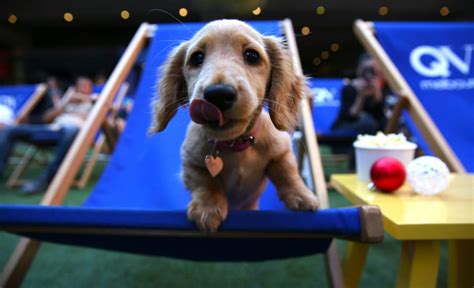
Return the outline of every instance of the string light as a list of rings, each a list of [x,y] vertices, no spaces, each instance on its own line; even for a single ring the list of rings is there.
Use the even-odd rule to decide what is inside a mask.
[[[188,10],[185,8],[180,8],[179,11],[179,15],[182,17],[186,17],[188,14]]]
[[[73,14],[68,12],[66,12],[63,17],[66,22],[72,22],[74,19]]]
[[[445,16],[449,15],[450,12],[448,7],[445,6],[441,8],[440,11],[441,16]]]
[[[324,60],[328,59],[329,55],[330,54],[326,51],[323,51],[321,54],[321,58]]]
[[[317,66],[321,64],[321,59],[319,57],[315,57],[313,60],[313,65]]]
[[[253,15],[257,16],[261,14],[261,8],[259,7],[255,8],[257,9],[252,10]]]
[[[18,19],[16,15],[12,14],[10,16],[9,14],[8,21],[9,23],[14,24],[16,23]]]
[[[339,50],[339,44],[335,43],[332,43],[330,49],[331,47],[331,51],[336,52]]]
[[[382,6],[378,9],[378,13],[380,16],[384,16],[388,14],[388,7],[384,6]]]
[[[303,28],[302,26],[301,32],[304,36],[309,35],[311,31],[309,27],[305,26]]]
[[[316,13],[319,15],[323,15],[325,12],[325,7],[323,6],[318,6],[316,10]]]
[[[130,15],[129,11],[125,10],[122,10],[120,14],[121,18],[125,20],[129,19]]]

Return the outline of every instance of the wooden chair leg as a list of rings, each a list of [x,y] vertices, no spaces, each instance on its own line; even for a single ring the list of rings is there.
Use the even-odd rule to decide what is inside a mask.
[[[87,184],[89,180],[96,163],[99,155],[103,148],[105,144],[105,138],[102,134],[99,139],[97,141],[94,146],[93,151],[85,166],[83,171],[82,174],[79,179],[76,183],[76,186],[81,189],[85,187]]]
[[[4,269],[0,277],[0,287],[10,288],[11,287],[20,287],[22,282],[25,277],[32,262],[39,248],[41,243],[38,241],[32,240],[28,238],[21,238]]]
[[[335,240],[333,240],[325,256],[326,258],[326,263],[328,278],[330,282],[330,287],[341,288],[345,287],[341,264],[340,259],[338,255],[337,245]]]
[[[15,168],[8,180],[6,184],[7,187],[11,188],[16,186],[21,185],[21,183],[20,178],[23,173],[32,160],[35,155],[38,149],[33,146],[30,146],[18,164]]]

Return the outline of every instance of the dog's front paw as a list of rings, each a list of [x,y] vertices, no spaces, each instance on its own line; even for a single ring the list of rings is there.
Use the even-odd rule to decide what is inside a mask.
[[[285,204],[287,208],[293,210],[314,211],[319,208],[319,201],[316,195],[309,190],[305,189],[297,192],[295,191],[284,193],[282,193],[282,200]]]
[[[190,221],[195,222],[199,230],[206,232],[216,232],[221,223],[225,221],[227,217],[228,211],[228,206],[226,200],[215,201],[211,201],[207,203],[203,201],[197,200],[192,200],[188,206],[187,214]]]

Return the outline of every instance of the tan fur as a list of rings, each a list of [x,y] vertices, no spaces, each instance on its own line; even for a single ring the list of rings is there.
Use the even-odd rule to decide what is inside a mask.
[[[203,90],[208,86],[214,84],[231,84],[237,91],[237,99],[232,108],[223,113],[227,124],[221,128],[190,123],[181,151],[182,161],[182,177],[186,187],[191,191],[192,199],[188,207],[188,216],[202,231],[216,231],[220,224],[226,219],[229,209],[258,209],[258,202],[268,177],[275,184],[279,197],[291,210],[317,210],[318,201],[315,195],[306,188],[298,173],[296,161],[292,152],[290,138],[286,131],[293,129],[296,119],[298,104],[307,90],[303,75],[294,75],[289,54],[275,38],[262,36],[251,27],[237,20],[222,20],[209,23],[190,40],[182,44],[172,52],[163,69],[163,77],[159,84],[159,99],[154,102],[154,118],[150,131],[162,131],[178,108],[179,104],[196,99],[203,98]],[[242,152],[219,151],[224,163],[224,168],[215,178],[211,177],[204,164],[205,155],[209,154],[212,148],[208,141],[210,137],[219,140],[228,140],[233,139],[249,131],[259,116],[259,127],[255,145]],[[259,53],[261,61],[258,65],[248,65],[243,58],[243,54],[246,49],[253,49]],[[205,62],[199,67],[189,66],[189,58],[196,50],[205,53]],[[270,113],[262,112],[262,106],[267,101]]]

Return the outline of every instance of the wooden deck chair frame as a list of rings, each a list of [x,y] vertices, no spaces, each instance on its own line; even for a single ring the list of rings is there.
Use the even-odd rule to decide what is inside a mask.
[[[58,205],[62,204],[91,142],[105,119],[114,97],[138,56],[148,38],[153,38],[156,26],[144,22],[139,28],[125,51],[106,84],[97,102],[90,113],[84,126],[80,131],[54,179],[48,188],[47,192],[42,200],[40,205]],[[315,190],[320,199],[322,209],[328,207],[327,189],[324,177],[315,133],[311,117],[309,101],[301,101],[302,125],[308,156],[311,166],[311,175]],[[16,287],[20,285],[40,246],[40,242],[22,237],[4,269],[0,281],[0,286]],[[383,234],[380,213],[378,209],[373,210],[368,209],[363,211],[363,228],[368,227],[360,240],[366,241],[376,235],[378,242]],[[343,287],[342,273],[334,241],[326,255],[330,284],[334,287]],[[302,73],[295,38],[291,21],[286,19],[281,22],[283,30],[286,36],[294,65],[295,73]],[[244,237],[249,234],[245,232],[238,233],[233,232],[238,236]],[[130,233],[137,233],[137,231],[122,231],[120,235]],[[104,229],[100,229],[95,233],[107,233]],[[259,233],[260,237],[264,237],[264,233]],[[67,228],[73,233],[74,228]]]
[[[409,85],[376,38],[376,32],[373,22],[367,22],[359,19],[354,22],[354,32],[357,37],[364,47],[374,58],[379,64],[385,76],[392,91],[399,95],[400,100],[394,108],[394,114],[387,125],[386,132],[395,132],[402,110],[406,109],[420,131],[422,136],[427,142],[433,153],[447,164],[451,171],[459,173],[466,173],[465,169],[458,158],[429,115],[422,105]]]

